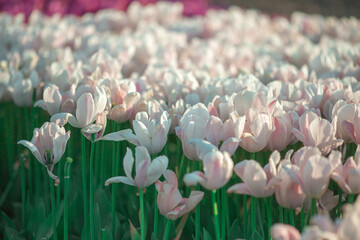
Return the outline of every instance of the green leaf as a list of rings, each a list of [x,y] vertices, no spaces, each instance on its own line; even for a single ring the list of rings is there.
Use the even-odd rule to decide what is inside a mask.
[[[97,236],[96,239],[100,239],[101,237],[101,228],[102,230],[101,223],[101,219],[100,215],[99,204],[96,203],[95,205],[94,214],[94,221],[95,235]]]
[[[211,236],[204,227],[203,230],[203,236],[204,238],[202,239],[207,240],[212,240]]]
[[[19,232],[18,232],[14,229],[10,227],[6,226],[5,229],[5,239],[8,238],[6,239],[15,240],[22,240],[25,238],[22,238]]]
[[[133,225],[129,219],[130,227],[130,231],[131,239],[134,240],[139,240],[141,237],[139,233],[135,227]]]
[[[263,237],[262,237],[256,230],[251,236],[249,240],[262,240],[265,238]]]
[[[13,228],[14,229],[16,228],[14,224],[10,218],[8,217],[6,213],[2,211],[1,213],[0,228],[1,232],[6,226]]]
[[[43,221],[39,228],[39,230],[36,236],[36,239],[40,239],[45,238],[43,237],[50,238],[53,234],[52,219],[51,212],[48,217]],[[63,201],[62,201],[56,211],[56,226],[59,224],[61,217],[63,213],[64,205]]]
[[[234,239],[238,238],[243,235],[242,230],[239,223],[239,219],[236,219],[231,226],[229,233],[229,239]]]
[[[105,240],[113,240],[112,233],[109,227],[107,226],[105,226],[101,231],[102,238],[100,239]]]
[[[30,220],[31,218],[31,221],[28,221],[27,224],[26,228],[35,236],[37,233],[41,224],[44,220],[46,217],[45,204],[42,198],[38,199],[38,200],[36,205],[30,208],[31,210],[29,217]]]

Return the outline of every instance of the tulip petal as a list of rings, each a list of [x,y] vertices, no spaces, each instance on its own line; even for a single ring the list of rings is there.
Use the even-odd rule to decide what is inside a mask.
[[[132,135],[136,137],[137,136],[133,135],[131,129],[126,129],[124,130],[123,130],[111,133],[104,136],[99,139],[99,140],[112,141],[118,141],[129,140],[124,137],[124,136],[128,136],[132,134]]]
[[[16,144],[20,144],[28,148],[39,162],[40,164],[44,165],[44,163],[40,153],[36,146],[31,142],[30,142],[26,140],[21,140]]]
[[[230,187],[227,191],[227,193],[234,193],[242,195],[251,195],[251,193],[245,183],[240,183],[236,184]]]
[[[168,166],[168,158],[165,156],[159,156],[152,161],[147,170],[148,185],[150,185],[160,178],[161,176],[167,168]]]
[[[135,186],[135,184],[133,180],[123,176],[117,176],[119,177],[114,177],[110,178],[105,182],[105,186],[108,186],[109,184],[116,183],[120,183],[120,182],[128,185]]]
[[[54,114],[51,118],[50,121],[55,123],[60,126],[64,126],[68,121],[70,125],[76,128],[81,128],[80,124],[79,123],[75,117],[75,116],[70,113],[56,113],[58,114]]]
[[[194,138],[187,142],[187,144],[190,144],[195,147],[196,151],[197,154],[199,159],[203,160],[206,154],[210,153],[208,152],[213,152],[217,150],[216,146],[215,146],[209,142],[199,138]]]
[[[205,174],[199,171],[195,171],[190,173],[185,174],[185,175],[183,179],[184,183],[188,186],[194,186],[199,183],[201,184],[202,183],[207,180],[206,179]]]
[[[93,96],[89,93],[83,93],[79,98],[77,102],[76,117],[81,128],[82,128],[92,123],[95,119],[94,120],[95,114],[95,108]]]
[[[164,172],[164,176],[167,182],[170,184],[175,185],[173,186],[178,187],[178,181],[176,175],[173,171],[169,170],[165,170]]]

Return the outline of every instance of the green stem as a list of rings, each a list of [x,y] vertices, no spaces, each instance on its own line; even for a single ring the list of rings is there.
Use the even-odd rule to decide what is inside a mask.
[[[268,235],[268,239],[270,240],[271,238],[270,231],[272,224],[272,196],[268,197],[270,198],[265,199],[266,206],[267,220]]]
[[[247,206],[247,195],[243,195],[243,206],[244,210],[243,210],[244,226],[243,224],[244,230],[243,228],[244,234],[244,238],[248,237],[247,236],[248,219]]]
[[[25,206],[26,196],[26,179],[24,163],[25,158],[24,157],[22,153],[21,155],[20,163],[21,171],[21,178],[22,192],[21,190],[22,196],[22,229],[25,229],[26,219],[26,214],[25,210],[26,210]]]
[[[337,208],[336,207],[337,211],[336,211],[337,213],[337,217],[340,217],[341,211],[342,197],[342,191],[339,187],[339,194]]]
[[[252,233],[254,233],[256,229],[256,211],[257,199],[255,197],[251,197],[251,225]]]
[[[105,179],[104,180],[105,176],[105,142],[103,141],[101,141],[101,155],[100,172],[100,183],[104,183]]]
[[[216,240],[220,240],[220,234],[218,214],[218,208],[216,198],[216,190],[212,190],[212,200],[213,210],[215,226],[215,232]]]
[[[280,221],[279,219],[280,223],[284,223],[284,220],[283,207],[279,206],[279,215]]]
[[[90,162],[90,175],[89,173],[90,195],[89,207],[90,213],[90,239],[93,240],[95,239],[94,218],[94,174],[94,156],[95,144],[94,140],[95,136],[93,133],[91,136],[92,141],[91,142]]]
[[[349,204],[352,204],[354,201],[354,194],[350,194],[349,197],[349,202],[348,200]]]
[[[71,159],[73,158],[68,157],[66,160],[65,168],[64,185],[64,226],[64,240],[67,240],[68,238],[68,218],[69,192],[70,173],[71,164],[73,160]]]
[[[311,202],[311,214],[310,212],[311,216],[311,217],[315,215],[313,214],[316,214],[316,200],[314,197]]]
[[[141,188],[139,189],[140,197],[140,211],[141,217],[140,221],[141,233],[141,240],[145,240],[145,224],[144,207],[144,202],[143,189]]]
[[[116,212],[116,184],[112,184],[111,202],[112,220],[112,227],[113,237],[116,238],[116,233],[115,226],[116,220],[115,222]],[[112,176],[116,176],[117,169],[116,168],[116,159],[117,161],[116,154],[116,149],[117,149],[115,140],[114,142],[113,140],[112,159]],[[116,131],[116,124],[114,120],[112,123],[112,127],[113,131]]]
[[[195,239],[198,240],[200,239],[200,226],[201,219],[200,210],[200,202],[195,208]],[[200,190],[200,186],[198,183],[195,187],[196,192],[197,191]],[[200,162],[197,163],[197,169],[195,170],[200,170]]]
[[[153,232],[155,237],[157,237],[158,227],[158,220],[159,214],[157,204],[157,191],[155,188],[154,195],[154,232]]]
[[[300,214],[301,220],[301,230],[303,230],[305,226],[305,216],[304,207],[303,207]]]
[[[62,159],[61,159],[58,164],[59,168],[58,166],[58,176],[60,181],[56,189],[56,202],[57,206],[59,206],[61,199],[61,189],[63,177],[62,179],[63,171],[63,169],[64,165]]]
[[[289,209],[289,212],[290,224],[295,227],[295,224],[294,211],[293,209]]]
[[[54,183],[52,178],[50,176],[49,178],[50,189],[51,201],[51,210],[53,226],[53,239],[56,240],[57,238],[57,232],[56,227],[57,229],[56,218],[56,213],[55,200],[55,196]]]
[[[167,220],[166,226],[165,230],[163,240],[168,240],[169,236],[169,234],[171,227],[172,220],[168,219]]]
[[[222,206],[221,209],[222,213],[221,215],[222,219],[221,230],[221,239],[226,239],[226,213],[227,215],[226,208],[226,200],[227,196],[226,191],[226,187],[222,187],[224,188],[221,188],[221,202]]]
[[[86,138],[81,133],[81,147],[82,169],[82,173],[83,193],[83,199],[84,211],[84,215],[85,235],[85,239],[88,239],[89,226],[88,215],[88,203],[87,184],[87,176],[86,157]]]

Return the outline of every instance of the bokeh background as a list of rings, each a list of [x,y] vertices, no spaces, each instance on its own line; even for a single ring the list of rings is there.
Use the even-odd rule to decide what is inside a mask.
[[[326,16],[348,17],[353,16],[360,18],[360,0],[277,0],[190,0],[182,0],[184,7],[184,15],[190,15],[204,14],[208,8],[225,8],[231,5],[237,5],[244,8],[256,8],[265,13],[288,16],[295,11],[300,11],[313,14],[320,14]],[[34,8],[49,14],[59,13],[62,14],[72,14],[81,15],[87,12],[95,12],[101,9],[110,8],[125,10],[132,0],[0,0],[0,11],[3,12],[5,11],[14,14],[21,12],[28,16]],[[157,0],[139,0],[143,4],[147,4],[155,2]]]

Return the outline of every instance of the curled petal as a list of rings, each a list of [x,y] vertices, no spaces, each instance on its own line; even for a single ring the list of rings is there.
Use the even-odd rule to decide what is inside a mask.
[[[205,174],[199,171],[194,171],[196,172],[189,173],[185,175],[183,180],[187,186],[194,186],[199,183],[202,183],[207,180],[206,179]]]
[[[40,164],[44,165],[44,163],[40,153],[36,146],[31,142],[30,142],[26,140],[22,140],[17,143],[18,144],[20,144],[28,148],[39,162]]]
[[[133,180],[123,176],[117,176],[119,177],[114,177],[110,178],[105,182],[105,186],[107,186],[113,183],[120,183],[120,182],[128,185],[135,186],[135,184]]]

